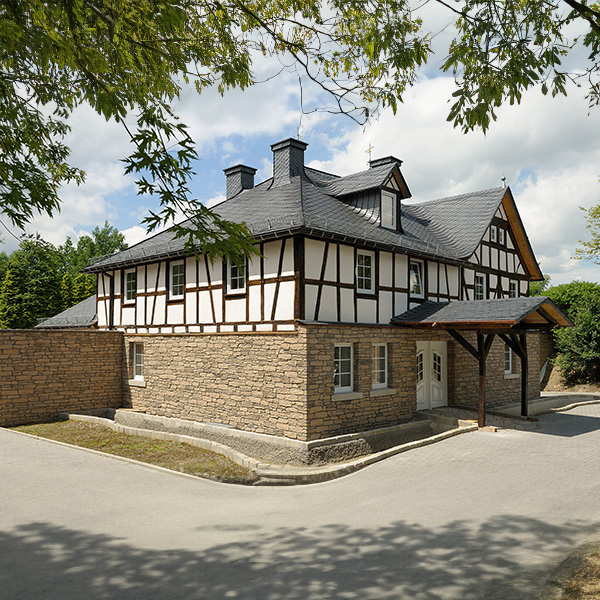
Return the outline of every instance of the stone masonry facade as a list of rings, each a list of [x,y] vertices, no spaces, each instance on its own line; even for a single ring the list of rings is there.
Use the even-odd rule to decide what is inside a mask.
[[[122,401],[122,386],[123,342],[122,333],[85,330],[0,330],[0,426],[12,426],[54,420],[58,412],[88,410],[102,408],[118,408]]]
[[[226,425],[247,431],[304,440],[306,435],[306,388],[307,384],[306,335],[303,331],[286,333],[176,334],[126,335],[127,368],[125,375],[124,405],[150,414]],[[144,358],[144,387],[132,379],[132,352],[134,343],[142,343]]]

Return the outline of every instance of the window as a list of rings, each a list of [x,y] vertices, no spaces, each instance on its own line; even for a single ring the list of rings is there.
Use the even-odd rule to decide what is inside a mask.
[[[356,287],[359,292],[368,293],[374,293],[374,252],[362,251],[357,252],[356,277]]]
[[[169,299],[178,299],[183,298],[184,294],[185,270],[185,266],[183,261],[179,261],[170,264],[170,276]]]
[[[481,300],[485,299],[486,295],[486,283],[484,275],[475,275],[474,296],[475,300]]]
[[[133,366],[133,380],[144,380],[144,352],[143,343],[133,343],[133,358],[132,362]]]
[[[513,354],[512,350],[509,346],[505,344],[504,361],[505,362],[504,371],[505,375],[512,374],[513,372]]]
[[[137,284],[136,279],[136,269],[125,270],[125,280],[124,284],[125,290],[125,302],[134,302],[136,295]]]
[[[490,240],[492,243],[496,243],[497,241],[497,235],[498,231],[497,227],[492,225],[490,228]]]
[[[501,228],[499,228],[498,231],[498,243],[501,245],[505,245],[505,230]]]
[[[373,370],[373,378],[372,385],[373,389],[382,388],[388,388],[388,369],[387,348],[387,344],[373,344],[372,356]]]
[[[352,345],[343,344],[345,345],[336,345],[334,349],[334,392],[348,392],[353,390],[353,349]]]
[[[243,293],[246,289],[246,271],[244,263],[240,267],[234,263],[229,263],[227,273],[227,291],[230,293]]]
[[[517,283],[512,281],[510,282],[509,283],[509,298],[514,298],[518,297],[518,294]]]
[[[386,191],[381,191],[381,213],[380,222],[383,227],[395,229],[397,228],[396,217],[396,212],[397,202],[396,195]]]
[[[423,275],[423,264],[421,261],[411,260],[410,263],[410,279],[409,283],[410,287],[410,292],[411,296],[419,298],[424,298]]]

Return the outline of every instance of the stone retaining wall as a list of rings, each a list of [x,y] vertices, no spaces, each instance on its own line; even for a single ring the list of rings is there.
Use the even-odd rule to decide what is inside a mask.
[[[58,412],[68,412],[120,406],[122,399],[123,338],[122,333],[87,330],[0,330],[0,426],[11,426],[53,420]]]

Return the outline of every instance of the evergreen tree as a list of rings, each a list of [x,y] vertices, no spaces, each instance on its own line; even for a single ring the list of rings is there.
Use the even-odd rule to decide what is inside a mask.
[[[23,329],[35,326],[37,323],[36,319],[32,316],[27,307],[22,292],[23,287],[22,274],[17,265],[14,264],[9,266],[0,289],[0,328],[9,329]]]

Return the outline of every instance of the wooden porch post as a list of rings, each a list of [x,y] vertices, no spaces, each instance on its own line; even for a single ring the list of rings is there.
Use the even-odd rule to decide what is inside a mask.
[[[486,355],[484,349],[484,335],[478,332],[477,335],[478,355],[479,373],[478,400],[478,427],[485,427],[485,388],[486,366]]]
[[[521,416],[528,417],[528,359],[526,333],[523,333],[519,335],[520,341],[520,345],[522,350],[521,363]]]

